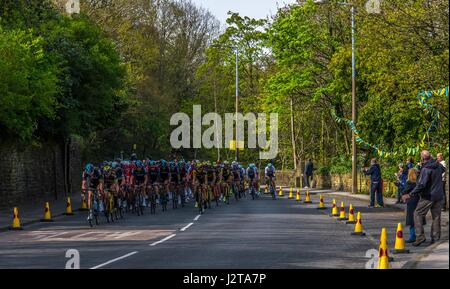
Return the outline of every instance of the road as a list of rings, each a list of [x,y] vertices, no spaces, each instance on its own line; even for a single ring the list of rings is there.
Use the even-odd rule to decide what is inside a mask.
[[[150,215],[147,209],[145,216],[126,215],[124,219],[108,224],[104,221],[99,227],[89,228],[85,222],[86,212],[79,212],[74,216],[65,216],[52,223],[39,223],[28,226],[22,231],[0,232],[0,268],[49,268],[64,269],[67,261],[66,250],[77,249],[80,255],[80,269],[95,268],[143,268],[158,269],[165,268],[188,269],[238,269],[255,268],[259,269],[298,268],[363,268],[370,259],[366,257],[366,252],[371,249],[378,249],[377,238],[382,226],[388,227],[390,237],[394,235],[397,224],[403,217],[403,212],[390,208],[384,208],[374,212],[367,208],[364,202],[352,200],[356,212],[360,210],[366,218],[363,223],[369,234],[365,237],[350,236],[354,225],[348,225],[329,216],[329,210],[321,211],[316,209],[318,196],[312,194],[313,204],[305,204],[284,198],[273,200],[266,195],[257,200],[245,199],[227,205],[223,204],[208,210],[201,217],[191,202],[187,207],[174,210],[170,208],[167,212],[158,211],[156,215]],[[396,259],[397,263],[393,262],[393,267],[400,267],[410,259],[414,254]],[[325,196],[326,205],[330,208],[331,196]],[[345,201],[347,205],[351,201],[342,197],[338,201]]]

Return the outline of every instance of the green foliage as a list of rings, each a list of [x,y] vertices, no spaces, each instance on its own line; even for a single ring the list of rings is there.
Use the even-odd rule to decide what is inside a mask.
[[[44,49],[44,39],[41,37],[34,37],[31,31],[17,30],[4,30],[0,25],[0,130],[3,135],[17,137],[23,140],[30,140],[37,127],[38,120],[43,117],[54,119],[56,106],[56,95],[60,90],[57,75],[58,71],[57,66],[51,63],[48,59],[49,55]]]

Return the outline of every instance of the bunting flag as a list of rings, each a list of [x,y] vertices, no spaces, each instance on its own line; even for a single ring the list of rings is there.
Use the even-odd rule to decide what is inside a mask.
[[[449,87],[448,87],[437,90],[431,91],[423,91],[418,93],[418,102],[420,107],[426,112],[432,116],[433,120],[429,128],[428,128],[418,144],[414,147],[407,148],[403,151],[407,156],[413,155],[417,155],[421,149],[425,147],[425,141],[427,137],[434,127],[439,127],[441,117],[439,111],[426,101],[433,96],[444,96],[448,97],[449,93]],[[337,116],[334,110],[331,113],[332,116],[337,123],[346,123],[349,128],[355,133],[355,139],[358,144],[373,149],[377,153],[379,157],[384,158],[395,157],[402,152],[398,151],[386,151],[382,149],[375,145],[369,143],[362,138],[353,121],[351,120],[345,119]]]

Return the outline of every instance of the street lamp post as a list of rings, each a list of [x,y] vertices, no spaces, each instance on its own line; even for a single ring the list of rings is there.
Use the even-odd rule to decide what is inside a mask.
[[[235,113],[236,121],[235,127],[236,125],[235,134],[236,143],[235,152],[235,161],[238,162],[239,153],[238,144],[238,124],[237,124],[239,117],[238,119],[239,107],[239,73],[238,68],[239,56],[238,47],[233,47],[234,51],[235,49],[236,63],[236,74],[236,101],[235,105],[236,111]]]
[[[352,44],[352,123],[356,126],[357,117],[356,96],[356,60],[355,56],[356,44],[355,19],[356,9],[354,3],[340,2],[338,4],[351,7],[351,22]],[[354,131],[352,131],[352,194],[357,193],[357,155],[356,140],[356,136]],[[317,0],[313,3],[320,4],[325,4],[328,0]]]
[[[239,155],[238,146],[238,142],[237,137],[238,127],[237,123],[239,118],[238,119],[239,107],[239,72],[238,68],[239,58],[239,50],[237,46],[217,45],[212,45],[212,47],[227,47],[233,49],[235,53],[235,83],[236,88],[235,93],[235,115],[236,119],[235,130],[235,160],[237,163]]]

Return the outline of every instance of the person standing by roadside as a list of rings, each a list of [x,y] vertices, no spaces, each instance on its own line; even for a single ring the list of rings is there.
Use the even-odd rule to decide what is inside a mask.
[[[313,175],[313,173],[315,169],[313,163],[311,159],[310,158],[306,164],[305,169],[305,180],[306,184],[305,188],[309,188],[311,187],[310,184],[312,183]],[[310,182],[311,179],[311,183]]]
[[[408,159],[406,163],[406,168],[408,171],[416,166],[414,164],[414,159],[412,157]]]
[[[442,153],[438,153],[437,156],[437,161],[443,166],[445,170],[443,174],[442,173],[443,190],[444,194],[442,206],[442,211],[446,212],[447,205],[446,186],[446,173],[447,168],[446,167],[446,163],[444,159],[443,160],[443,155]]]
[[[409,233],[409,240],[405,241],[408,243],[412,243],[416,241],[416,236],[414,222],[414,213],[416,209],[417,205],[419,201],[419,196],[413,196],[408,199],[406,203],[407,204],[406,209],[406,226],[410,226]],[[418,172],[414,167],[408,171],[408,176],[405,188],[403,192],[403,196],[408,195],[413,191],[416,186]],[[424,222],[425,225],[425,219]]]
[[[423,224],[423,220],[431,209],[432,220],[431,235],[431,244],[440,239],[441,229],[441,204],[443,196],[442,173],[446,170],[437,161],[433,159],[428,150],[421,151],[421,168],[420,175],[415,188],[407,195],[403,195],[403,200],[406,201],[411,198],[418,196],[420,197],[417,207],[414,213],[414,223],[416,231],[416,240],[412,245],[416,247],[419,246],[426,241]]]
[[[394,175],[397,177],[396,185],[398,188],[397,195],[397,199],[396,204],[398,204],[402,203],[402,200],[401,200],[403,192],[406,186],[406,184],[408,173],[408,169],[402,164],[404,163],[400,163],[399,166],[399,172]]]
[[[370,203],[369,207],[374,207],[375,199],[375,196],[377,200],[377,204],[375,207],[384,207],[382,191],[382,176],[381,169],[378,163],[377,162],[376,158],[371,159],[371,165],[370,169],[364,168],[363,171],[365,175],[370,175],[371,177]]]

